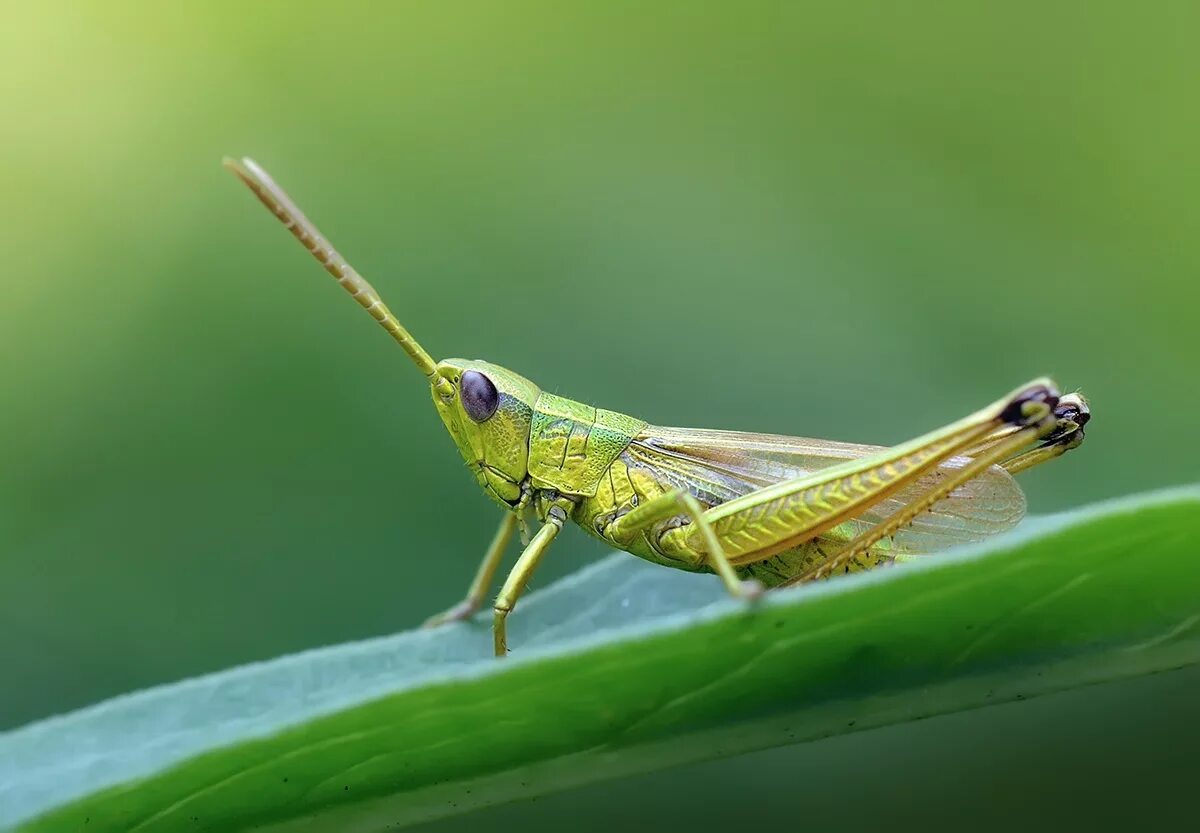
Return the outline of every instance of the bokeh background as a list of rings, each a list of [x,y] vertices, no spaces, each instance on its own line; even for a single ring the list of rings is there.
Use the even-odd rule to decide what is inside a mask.
[[[411,3],[7,4],[0,36],[0,239],[0,730],[139,687],[296,650],[405,629],[461,595],[497,517],[460,463],[418,377],[401,354],[218,164],[222,154],[251,154],[270,169],[436,356],[484,357],[518,370],[553,391],[660,422],[892,443],[946,422],[1039,374],[1087,393],[1097,412],[1084,450],[1023,478],[1033,511],[1043,513],[1139,490],[1197,480],[1199,210],[1198,10],[1195,4],[608,3]],[[1043,701],[602,786],[439,824],[439,831],[496,823],[553,827],[614,811],[630,818],[733,824],[749,803],[780,818],[830,818],[852,796],[854,820],[951,818],[989,801],[1057,802],[1133,761],[1158,766],[1157,789],[1187,767],[1163,756],[1179,713],[1198,718],[1195,674]],[[555,551],[534,582],[542,586],[603,552],[577,533]]]

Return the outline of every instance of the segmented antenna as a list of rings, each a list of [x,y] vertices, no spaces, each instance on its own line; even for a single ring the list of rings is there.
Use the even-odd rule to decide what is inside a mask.
[[[269,174],[250,158],[234,159],[226,157],[222,164],[240,179],[337,281],[400,345],[441,395],[449,395],[453,392],[451,384],[437,373],[435,362],[411,335],[388,308],[376,290],[336,250]]]

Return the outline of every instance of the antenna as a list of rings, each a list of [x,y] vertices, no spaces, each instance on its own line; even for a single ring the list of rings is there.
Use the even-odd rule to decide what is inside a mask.
[[[234,159],[226,157],[222,164],[240,179],[337,281],[400,345],[441,396],[447,397],[453,393],[451,383],[437,373],[436,363],[392,313],[372,285],[356,271],[320,232],[269,174],[250,158]]]

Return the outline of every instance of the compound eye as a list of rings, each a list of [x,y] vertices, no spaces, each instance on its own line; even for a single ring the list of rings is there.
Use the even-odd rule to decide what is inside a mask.
[[[499,404],[499,394],[495,386],[489,378],[480,372],[469,370],[463,373],[460,381],[461,399],[465,411],[472,420],[478,423],[484,422],[496,412]]]

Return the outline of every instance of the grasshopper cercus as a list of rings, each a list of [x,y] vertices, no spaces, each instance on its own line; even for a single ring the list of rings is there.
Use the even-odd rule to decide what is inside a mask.
[[[480,608],[514,530],[519,526],[525,546],[494,602],[494,647],[498,657],[507,654],[505,621],[542,557],[568,519],[611,545],[655,563],[688,571],[716,573],[734,597],[755,598],[765,589],[911,559],[1010,529],[1025,513],[1024,495],[1010,475],[1058,456],[1081,443],[1090,412],[1082,395],[1060,394],[1051,379],[1036,379],[964,419],[892,448],[762,434],[658,427],[636,418],[549,394],[515,372],[484,361],[453,359],[435,362],[394,316],[371,285],[348,264],[265,171],[249,159],[225,160],[225,166],[237,175],[354,298],[397,341],[428,380],[437,411],[481,487],[504,508],[504,516],[463,602],[426,622],[433,625],[467,618]],[[530,513],[542,524],[531,540],[527,532]]]

